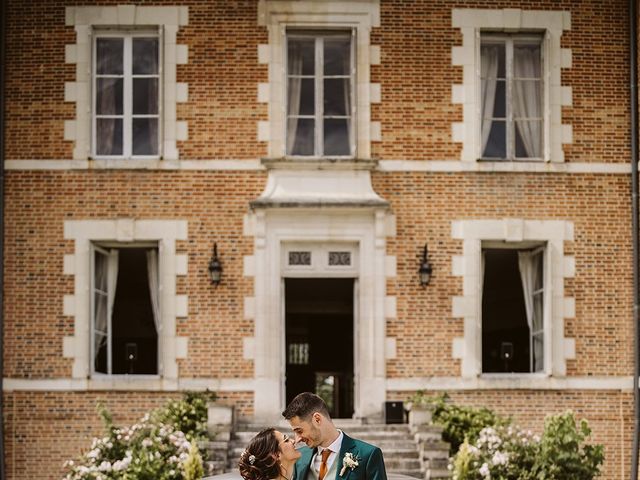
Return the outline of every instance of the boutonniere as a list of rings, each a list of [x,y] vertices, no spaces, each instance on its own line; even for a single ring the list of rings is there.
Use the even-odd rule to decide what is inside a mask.
[[[343,476],[348,468],[353,471],[359,465],[358,458],[354,456],[351,452],[346,452],[343,458],[343,464],[342,468],[340,472],[340,476]]]

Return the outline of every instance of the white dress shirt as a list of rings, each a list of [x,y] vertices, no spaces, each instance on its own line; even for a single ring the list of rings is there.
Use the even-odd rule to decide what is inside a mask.
[[[338,430],[339,434],[337,438],[326,448],[330,449],[332,452],[329,456],[327,460],[327,471],[329,470],[339,454],[344,435],[342,431]],[[312,466],[316,472],[320,473],[319,472],[322,460],[322,451],[326,449],[319,445],[317,451],[312,461]]]

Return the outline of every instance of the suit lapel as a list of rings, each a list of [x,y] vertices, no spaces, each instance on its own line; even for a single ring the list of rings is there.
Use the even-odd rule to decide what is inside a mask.
[[[335,478],[335,480],[346,480],[351,472],[351,469],[347,468],[343,476],[339,475],[343,467],[343,460],[347,452],[352,452],[355,458],[357,456],[355,451],[356,445],[354,440],[343,432],[343,438],[338,458],[336,459],[337,463],[337,468]]]
[[[316,449],[306,448],[301,449],[303,455],[298,460],[295,465],[296,474],[295,477],[298,480],[306,480],[308,475],[311,462],[316,451]]]

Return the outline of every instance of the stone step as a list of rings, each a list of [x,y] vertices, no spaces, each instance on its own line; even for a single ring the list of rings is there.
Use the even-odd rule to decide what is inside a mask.
[[[385,459],[390,458],[419,459],[419,453],[416,448],[416,445],[410,442],[405,442],[406,446],[399,446],[397,445],[391,448],[385,448],[383,452]],[[244,444],[231,443],[228,452],[229,457],[237,458],[241,455],[245,448]]]
[[[364,424],[357,420],[342,420],[334,421],[336,426],[352,437],[368,442],[381,448],[383,453],[388,474],[406,475],[420,480],[441,479],[450,478],[450,473],[448,469],[448,458],[449,445],[442,440],[442,428],[434,426],[422,426],[417,430],[412,432],[407,424]],[[237,471],[237,461],[249,442],[258,432],[264,428],[263,424],[247,423],[242,423],[237,425],[227,445],[227,454],[226,471]],[[291,429],[287,422],[283,420],[274,427],[290,435]],[[221,455],[211,460],[222,459]],[[215,464],[215,468],[219,468],[219,464]],[[212,448],[218,447],[217,443]]]
[[[395,474],[404,475],[415,478],[416,479],[424,479],[425,475],[423,471],[421,470],[416,469],[412,470],[396,470],[392,471],[388,469],[387,470],[387,474],[391,474],[391,473]]]
[[[334,424],[337,428],[348,432],[373,431],[409,431],[409,424],[363,424],[355,420],[334,420]],[[262,424],[241,422],[235,425],[235,431],[254,431],[256,433],[269,426]],[[273,427],[279,430],[288,431],[292,429],[287,421],[282,421],[268,427]]]
[[[442,469],[432,470],[428,469],[425,473],[425,478],[429,480],[446,479],[452,478],[451,477],[451,472],[447,469]]]
[[[443,451],[443,450],[448,452],[450,445],[442,439],[433,439],[435,440],[430,440],[423,443],[423,450],[426,451]]]
[[[417,453],[415,441],[404,439],[402,440],[377,440],[368,442],[380,448],[386,456],[388,452],[399,452],[397,453],[413,451]],[[236,450],[243,451],[250,440],[234,440],[229,443],[229,451]],[[448,446],[444,443],[446,449],[448,450]]]
[[[402,432],[404,431],[369,431],[355,432],[345,431],[346,434],[352,437],[371,443],[376,443],[376,441],[393,441],[407,439],[414,439],[408,431]],[[249,431],[237,431],[232,433],[231,438],[233,440],[240,440],[248,442],[259,432]],[[435,431],[432,435],[428,434],[420,434],[425,438],[433,437],[435,439],[440,438],[440,434]]]
[[[384,457],[385,468],[389,471],[395,472],[405,470],[421,470],[421,464],[419,459],[402,459],[392,458],[385,456]]]
[[[428,469],[437,470],[448,470],[449,460],[448,458],[442,458],[440,459],[435,459],[429,460],[427,464],[426,464]]]

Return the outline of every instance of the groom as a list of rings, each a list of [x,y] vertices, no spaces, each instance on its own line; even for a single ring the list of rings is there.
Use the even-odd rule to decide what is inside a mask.
[[[294,480],[387,480],[382,452],[379,448],[365,442],[351,438],[334,426],[325,403],[319,396],[309,392],[305,392],[296,396],[281,414],[290,424],[295,436],[296,443],[302,441],[308,446],[300,450],[302,455],[295,464]]]

